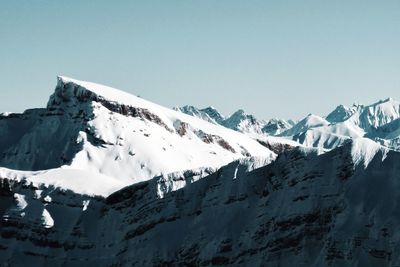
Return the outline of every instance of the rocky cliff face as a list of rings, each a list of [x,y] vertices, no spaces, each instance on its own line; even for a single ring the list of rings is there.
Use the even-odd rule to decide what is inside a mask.
[[[295,149],[282,153],[274,163],[251,171],[248,163],[238,161],[230,164],[216,172],[176,190],[172,190],[161,196],[158,192],[166,180],[157,178],[125,188],[105,198],[95,198],[50,188],[38,188],[22,183],[12,183],[3,177],[1,185],[2,220],[1,224],[0,255],[3,263],[12,266],[52,266],[56,265],[71,266],[223,266],[293,266],[294,261],[299,266],[396,266],[399,262],[398,214],[400,153],[379,149],[370,155],[368,162],[361,164],[360,157],[365,158],[366,153],[359,145],[351,142],[320,156],[312,150]],[[190,179],[191,175],[186,173],[186,177],[170,179],[171,184]]]

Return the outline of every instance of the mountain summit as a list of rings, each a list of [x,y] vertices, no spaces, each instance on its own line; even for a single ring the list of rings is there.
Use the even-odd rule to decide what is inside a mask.
[[[260,120],[240,109],[226,118],[214,108],[199,109],[189,106],[172,110],[111,87],[60,76],[46,108],[29,109],[20,114],[0,113],[0,260],[4,266],[273,266],[291,267],[295,264],[303,266],[396,266],[400,262],[399,211],[400,129],[400,102],[390,99],[367,105],[339,106],[326,117],[310,114],[296,123],[278,119]]]
[[[193,106],[186,106],[179,108],[174,108],[176,110],[189,115],[217,124],[224,126],[224,127],[250,135],[263,135],[274,136],[279,134],[286,130],[291,128],[294,124],[294,122],[290,120],[288,121],[281,119],[272,119],[268,121],[259,120],[253,115],[246,113],[244,110],[240,109],[233,113],[231,116],[227,117],[224,116],[214,108],[210,107],[203,109],[199,109]]]
[[[26,176],[34,176],[29,171],[44,171],[55,168],[81,170],[91,173],[95,182],[102,183],[101,179],[105,177],[118,180],[122,186],[147,180],[154,176],[195,169],[216,169],[236,159],[247,157],[261,157],[271,161],[276,155],[267,148],[251,138],[218,125],[207,122],[158,105],[122,91],[106,86],[59,76],[54,94],[51,95],[46,108],[29,110],[21,114],[14,114],[0,117],[0,127],[3,137],[0,141],[0,166],[12,169],[28,171]],[[72,185],[69,189],[77,188]]]
[[[346,140],[363,137],[369,138],[391,149],[399,150],[400,137],[397,126],[400,119],[400,102],[390,98],[366,106],[355,104],[350,108],[343,105],[340,105],[325,118],[313,115],[308,116],[299,122],[290,129],[279,135],[283,137],[289,138],[303,145],[327,149],[331,149],[343,144]]]

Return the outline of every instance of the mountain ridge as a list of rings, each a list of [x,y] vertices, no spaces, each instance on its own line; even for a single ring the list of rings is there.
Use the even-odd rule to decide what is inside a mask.
[[[50,97],[46,108],[29,110],[24,113],[4,116],[0,120],[0,132],[4,137],[0,142],[0,167],[27,171],[48,170],[58,168],[83,170],[91,172],[101,181],[103,175],[120,180],[123,186],[148,179],[158,175],[200,168],[216,169],[238,158],[254,156],[273,160],[277,155],[255,140],[235,131],[180,113],[110,87],[59,76],[57,80],[56,89]],[[75,184],[71,184],[71,188],[76,188]],[[27,173],[28,178],[31,174]]]
[[[360,267],[397,266],[400,261],[399,215],[400,125],[400,102],[388,99],[369,105],[339,106],[325,117],[311,114],[296,122],[274,119],[262,121],[240,109],[227,118],[212,107],[200,109],[191,106],[169,109],[111,87],[59,76],[56,87],[45,108],[30,109],[20,114],[0,114],[0,224],[0,260],[4,266],[278,266],[355,266]]]
[[[144,266],[185,264],[211,266],[233,265],[256,266],[267,264],[271,266],[293,266],[293,262],[299,262],[306,266],[389,266],[400,259],[395,252],[399,247],[399,237],[396,233],[399,219],[396,215],[399,204],[389,200],[400,196],[397,191],[398,179],[395,171],[387,172],[383,170],[398,170],[400,153],[392,151],[384,152],[379,150],[371,154],[369,164],[365,165],[352,156],[355,148],[360,146],[352,141],[321,155],[313,148],[297,148],[285,151],[273,163],[248,171],[248,165],[235,161],[205,177],[160,197],[157,193],[163,180],[156,178],[138,183],[117,191],[106,198],[97,198],[41,187],[0,179],[0,200],[7,205],[0,210],[3,215],[0,230],[0,258],[9,265],[20,266],[29,261],[32,266],[54,265],[73,266],[96,266],[125,265]],[[366,180],[375,187],[362,186]],[[375,196],[375,201],[371,202],[371,195]]]

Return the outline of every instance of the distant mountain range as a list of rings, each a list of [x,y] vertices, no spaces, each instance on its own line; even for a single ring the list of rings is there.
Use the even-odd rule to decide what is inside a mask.
[[[253,137],[262,136],[277,136],[291,139],[299,143],[308,147],[315,147],[327,149],[331,149],[340,145],[346,140],[363,137],[371,139],[388,148],[398,150],[400,149],[400,134],[399,130],[400,122],[400,102],[390,98],[367,106],[361,105],[354,105],[350,107],[340,105],[325,117],[310,114],[305,118],[295,123],[293,120],[272,119],[268,121],[259,120],[252,115],[246,114],[243,110],[239,110],[227,118],[222,115],[214,108],[198,109],[192,106],[186,106],[182,108],[174,108],[184,113],[244,133]],[[216,119],[208,114],[208,110],[212,110],[212,114],[218,114]]]
[[[336,266],[397,266],[400,261],[399,215],[400,183],[400,103],[390,98],[370,105],[339,106],[324,118],[311,114],[299,121],[275,119],[261,120],[240,110],[227,117],[212,107],[201,109],[191,106],[169,109],[116,89],[97,84],[59,76],[56,87],[45,108],[30,109],[20,114],[2,112],[0,120],[0,260],[3,266]]]
[[[225,117],[217,110],[213,107],[208,107],[203,109],[199,109],[193,106],[185,106],[180,108],[173,108],[176,110],[189,115],[205,120],[212,123],[221,125],[228,128],[244,133],[249,134],[254,134],[277,135],[292,127],[295,123],[291,120],[286,121],[282,119],[272,119],[267,121],[259,120],[252,115],[247,113],[243,110],[239,110],[234,113],[229,117]]]

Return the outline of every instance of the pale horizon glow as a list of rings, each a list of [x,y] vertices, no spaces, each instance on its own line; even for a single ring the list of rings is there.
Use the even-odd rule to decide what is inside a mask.
[[[28,108],[44,107],[56,84],[56,75],[63,75],[81,80],[99,83],[120,89],[167,107],[190,105],[200,107],[213,106],[227,116],[240,108],[260,119],[279,118],[300,119],[310,113],[324,116],[340,104],[349,106],[353,103],[369,104],[391,97],[400,101],[400,2],[392,0],[384,1],[254,1],[222,0],[184,1],[180,0],[162,1],[120,1],[113,3],[106,1],[42,1],[8,1],[0,8],[0,78],[0,111],[20,112]]]

